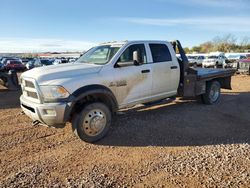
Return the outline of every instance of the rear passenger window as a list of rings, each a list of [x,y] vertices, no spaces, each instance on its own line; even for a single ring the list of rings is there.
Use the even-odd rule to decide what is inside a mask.
[[[151,50],[153,61],[154,63],[159,62],[173,61],[172,60],[172,58],[170,52],[168,48],[165,44],[149,44]]]

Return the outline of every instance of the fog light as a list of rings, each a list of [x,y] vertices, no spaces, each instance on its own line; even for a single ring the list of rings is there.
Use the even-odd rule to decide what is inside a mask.
[[[51,115],[55,116],[56,114],[55,110],[53,109],[45,109],[44,112],[45,115],[50,115],[53,116]]]

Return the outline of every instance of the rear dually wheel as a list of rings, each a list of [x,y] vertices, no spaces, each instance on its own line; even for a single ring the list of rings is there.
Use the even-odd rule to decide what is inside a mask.
[[[219,82],[217,81],[211,81],[207,83],[206,89],[206,93],[202,95],[202,100],[204,104],[209,104],[209,105],[217,103],[219,101],[221,93],[221,86]]]

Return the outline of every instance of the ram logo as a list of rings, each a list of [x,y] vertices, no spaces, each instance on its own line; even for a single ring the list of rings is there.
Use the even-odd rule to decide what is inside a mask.
[[[120,80],[122,81],[110,82],[109,87],[119,87],[126,86],[127,85],[127,81],[125,80]]]

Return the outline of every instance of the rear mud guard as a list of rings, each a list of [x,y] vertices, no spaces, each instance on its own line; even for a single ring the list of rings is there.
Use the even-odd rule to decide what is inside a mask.
[[[228,77],[220,78],[217,80],[220,82],[221,86],[221,88],[226,89],[232,90],[231,83],[231,76]]]

